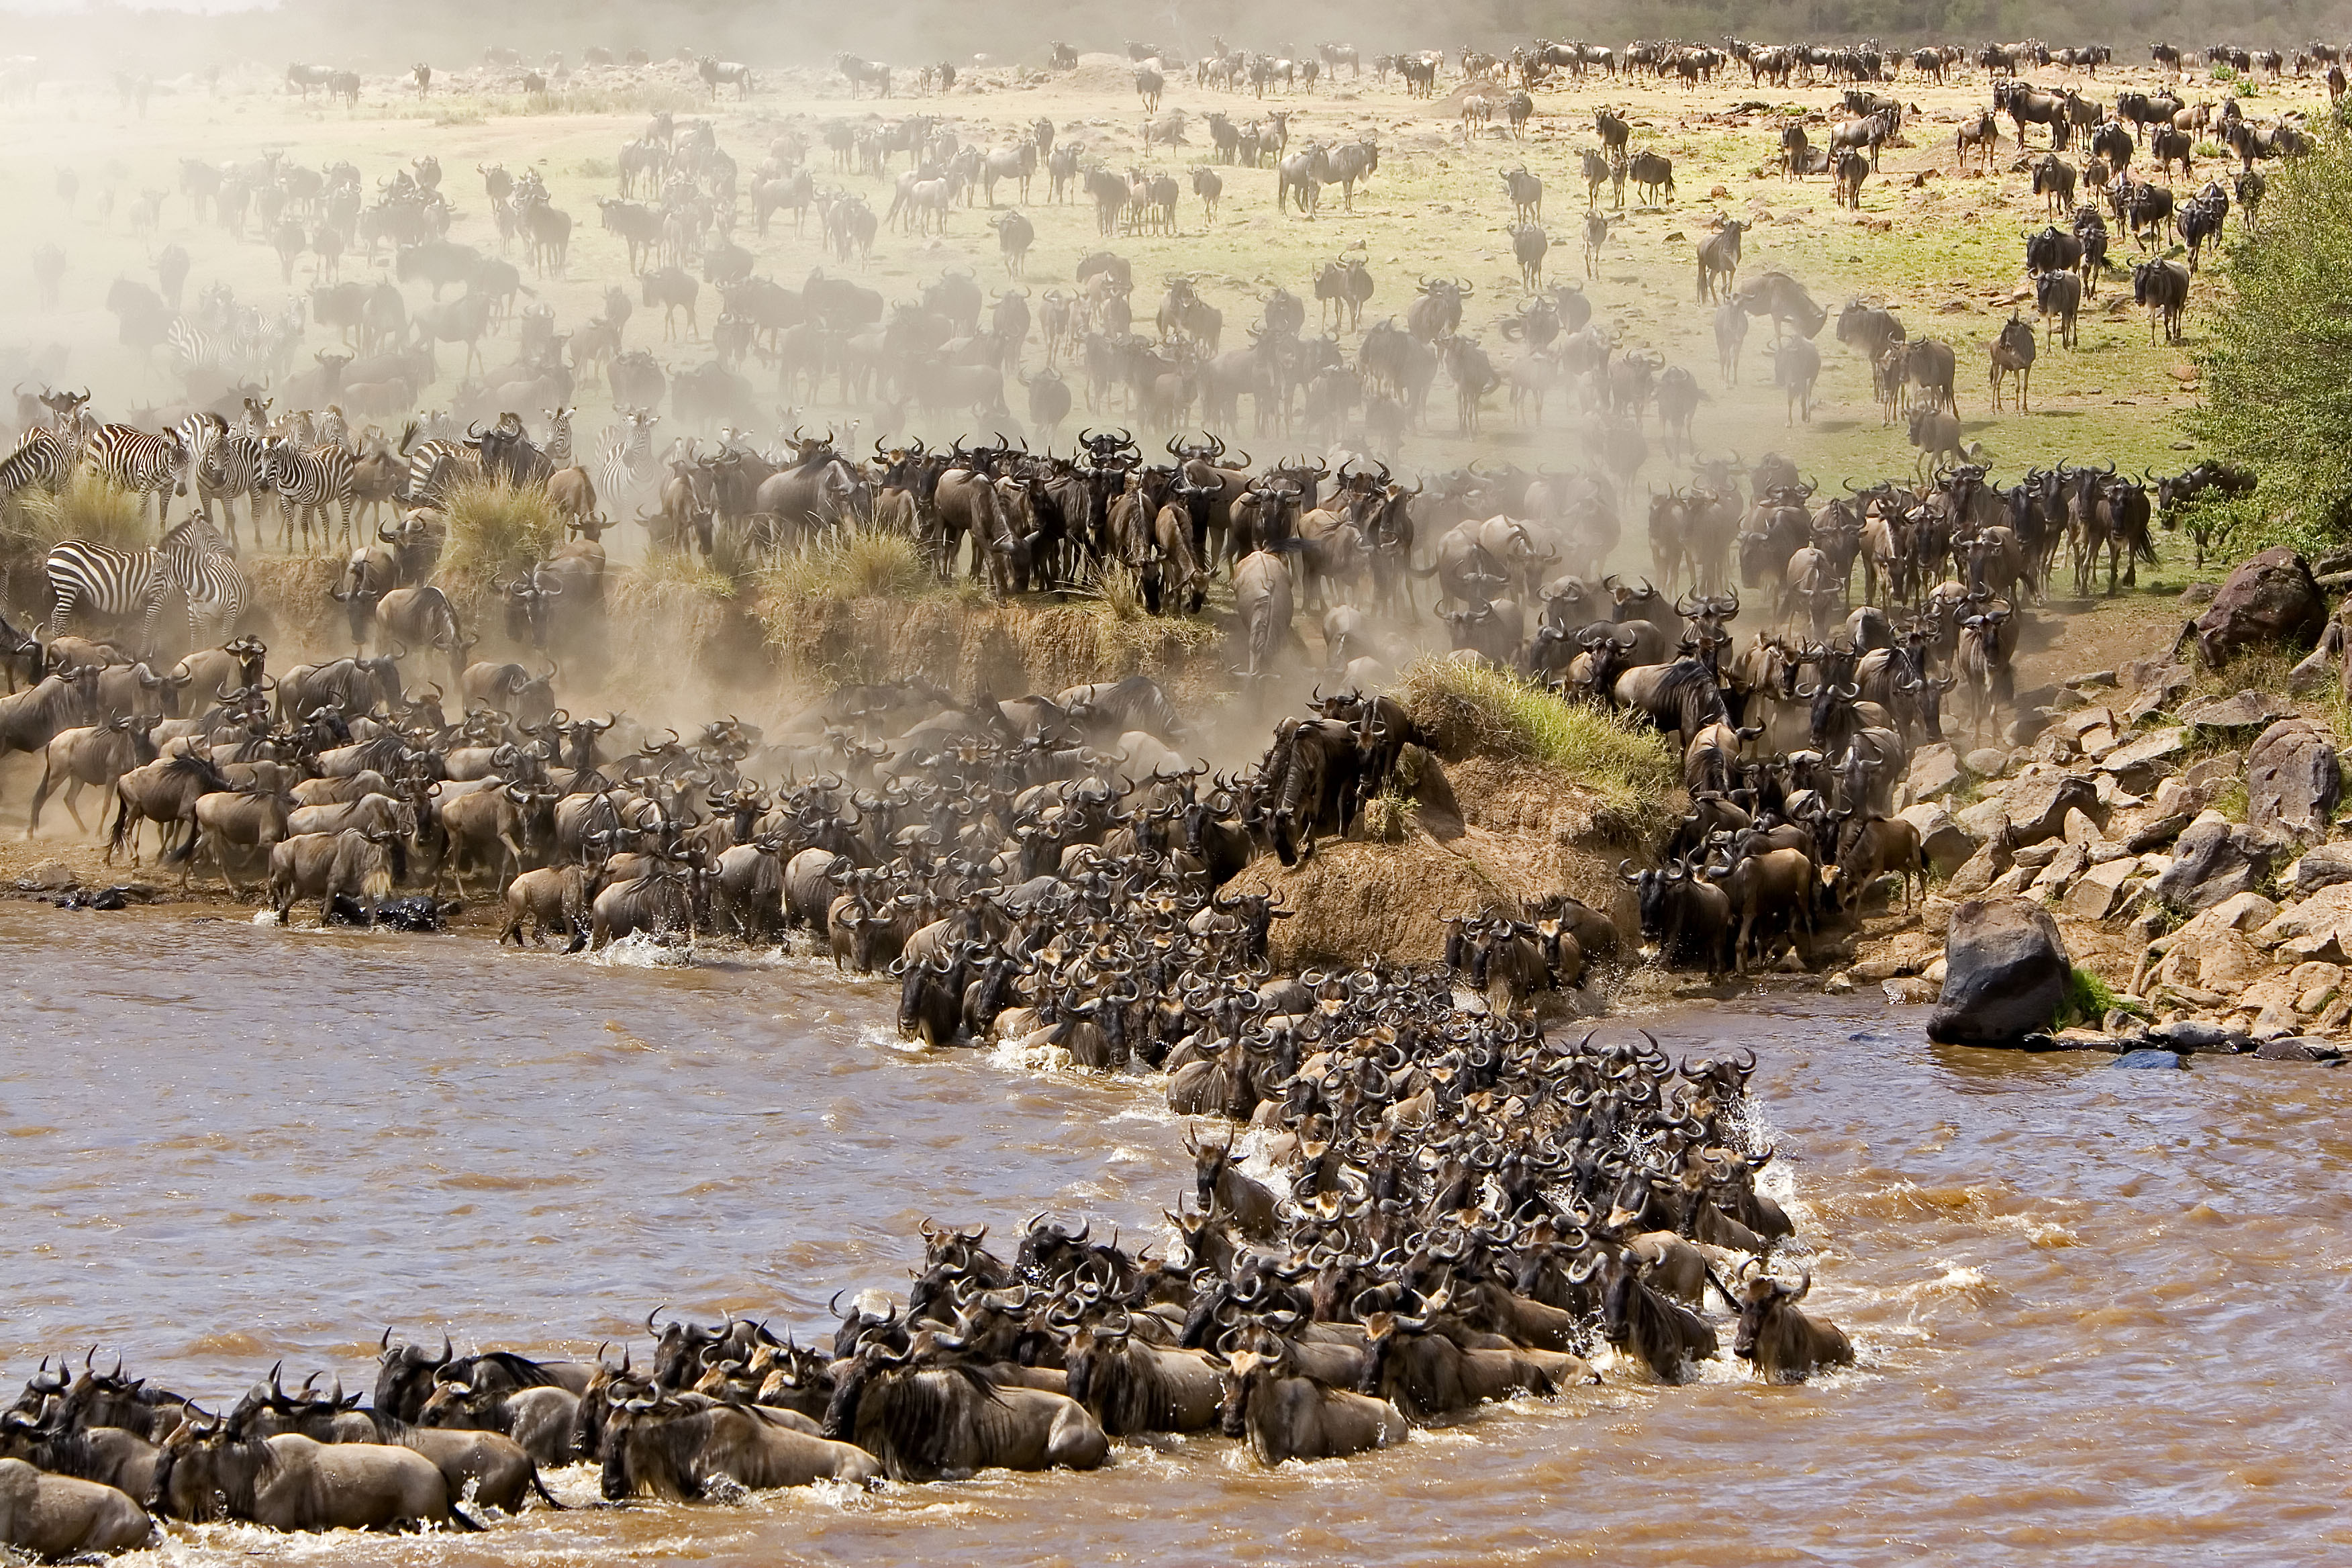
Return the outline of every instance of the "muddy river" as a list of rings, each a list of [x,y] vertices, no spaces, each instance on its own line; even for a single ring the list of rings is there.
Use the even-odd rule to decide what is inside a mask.
[[[1913,1013],[1809,998],[1646,1019],[1672,1051],[1731,1038],[1757,1049],[1759,1109],[1783,1150],[1779,1190],[1816,1252],[1813,1303],[1854,1335],[1860,1365],[1800,1388],[1758,1386],[1723,1359],[1694,1387],[1655,1389],[1605,1362],[1606,1388],[1500,1408],[1373,1458],[1264,1471],[1222,1438],[1126,1444],[1102,1473],[761,1495],[741,1505],[531,1512],[473,1538],[293,1540],[236,1526],[174,1531],[165,1559],[551,1564],[636,1559],[787,1563],[2321,1563],[2352,1552],[2339,1441],[2352,1416],[2338,1374],[2352,1175],[2343,1077],[2305,1067],[2206,1059],[2191,1073],[2113,1071],[2103,1058],[2007,1056],[1929,1047]],[[73,913],[0,904],[9,1005],[0,1014],[0,1174],[9,1202],[0,1368],[14,1388],[44,1353],[100,1343],[166,1385],[224,1401],[275,1360],[370,1387],[379,1332],[582,1354],[636,1331],[657,1303],[709,1320],[730,1309],[814,1330],[840,1285],[904,1284],[919,1220],[990,1221],[1003,1238],[1041,1206],[1154,1236],[1190,1165],[1155,1084],[1044,1074],[992,1053],[908,1054],[889,1036],[892,993],[797,959],[677,966],[499,952],[477,939],[292,932],[181,914]],[[554,1479],[566,1500],[593,1501],[595,1475],[578,1467]]]

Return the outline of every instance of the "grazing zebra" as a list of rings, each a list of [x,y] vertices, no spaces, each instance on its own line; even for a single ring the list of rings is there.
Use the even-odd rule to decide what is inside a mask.
[[[82,459],[96,475],[113,485],[139,493],[141,514],[144,514],[146,496],[154,496],[158,531],[163,526],[170,494],[184,495],[191,454],[187,443],[176,429],[155,436],[126,425],[106,424],[95,430],[83,448]]]
[[[652,434],[658,416],[644,408],[616,409],[623,422],[606,426],[600,437],[597,473],[600,490],[617,516],[621,499],[637,489],[650,484],[658,471],[653,450]]]
[[[208,457],[197,471],[197,499],[207,525],[211,524],[213,502],[219,500],[232,549],[238,543],[234,501],[241,496],[247,500],[248,516],[258,546],[263,537],[258,513],[259,500],[269,489],[267,453],[268,438],[248,428],[234,431],[223,430],[213,442]]]
[[[324,411],[317,416],[315,438],[318,444],[349,445],[349,426],[342,411],[338,405],[330,405]]]
[[[291,552],[295,516],[299,513],[304,552],[310,552],[312,517],[316,515],[321,544],[332,543],[325,510],[331,502],[340,507],[343,548],[351,547],[352,514],[356,501],[352,455],[340,445],[322,445],[306,448],[284,438],[270,440],[265,453],[268,484],[278,492],[282,549]]]
[[[572,466],[572,419],[577,408],[568,406],[546,411],[550,420],[549,436],[540,448],[553,471]]]
[[[74,467],[78,448],[73,443],[47,426],[36,426],[27,430],[15,450],[0,465],[0,504],[4,504],[24,487],[36,484],[53,491],[60,488]]]
[[[140,648],[142,657],[152,650],[154,626],[168,593],[177,591],[187,604],[191,637],[199,647],[233,628],[248,597],[246,581],[220,538],[202,517],[194,515],[164,534],[157,547],[128,552],[79,540],[63,541],[49,552],[44,563],[52,602],[46,626],[51,638],[60,635],[77,610],[100,622],[125,622],[136,615],[142,623]]]

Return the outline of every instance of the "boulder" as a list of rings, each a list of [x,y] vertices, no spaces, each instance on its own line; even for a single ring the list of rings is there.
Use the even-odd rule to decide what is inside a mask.
[[[2334,842],[2317,845],[2305,852],[2288,870],[2286,876],[2293,892],[2301,898],[2325,888],[2352,881],[2352,843]]]
[[[2138,871],[2137,859],[2121,858],[2091,868],[2071,887],[2063,902],[2063,911],[2078,919],[2095,921],[2106,919],[2122,903],[2124,884]]]
[[[2240,651],[2266,643],[2281,645],[2299,655],[2312,648],[2325,629],[2330,608],[2305,558],[2286,546],[2276,546],[2261,552],[2234,569],[2206,609],[2185,631],[2193,636],[2199,658],[2210,668],[2221,668]]]
[[[1911,800],[1915,802],[1933,801],[1962,786],[1967,781],[1968,775],[1955,749],[1948,743],[1937,742],[1922,748],[1913,758],[1906,783]]]
[[[1936,875],[1949,876],[1967,863],[1977,849],[1977,841],[1955,822],[1945,806],[1930,802],[1911,806],[1899,814],[1899,819],[1910,824],[1919,834],[1923,854]]]
[[[2095,823],[2104,823],[2107,810],[2099,803],[2095,787],[2088,777],[2071,773],[2045,773],[2016,781],[2001,796],[2001,805],[2008,817],[2015,843],[2021,847],[2063,835],[2069,810],[2078,810]]]
[[[1975,897],[1986,892],[1994,880],[2011,868],[2013,858],[1998,837],[1983,843],[1952,875],[1946,889],[1948,895],[1955,899]]]
[[[2125,1051],[2117,1057],[2113,1064],[2114,1068],[2130,1070],[2166,1069],[2185,1069],[2188,1065],[2185,1057],[2168,1050],[2143,1047]]]
[[[2257,1059],[2312,1063],[2341,1061],[2344,1053],[2341,1045],[2324,1037],[2307,1036],[2289,1036],[2265,1040],[2253,1053]]]
[[[2293,713],[2293,708],[2282,700],[2247,688],[2228,696],[2201,700],[2183,705],[2179,714],[2186,725],[2210,730],[2236,731],[2260,729]]]
[[[2232,1053],[2252,1044],[2251,1038],[2226,1029],[2219,1025],[2205,1020],[2185,1019],[2154,1026],[2149,1031],[2150,1037],[2171,1050],[2196,1053],[2222,1054]]]
[[[2277,949],[2282,959],[2297,963],[2311,962],[2343,963],[2352,960],[2352,882],[2326,886],[2309,898],[2284,909],[2254,932],[2254,940],[2265,947]]]
[[[1980,747],[1969,752],[1962,760],[1963,764],[1969,773],[1979,777],[1994,777],[2005,772],[2010,764],[2010,755],[2005,750],[1995,747]]]
[[[61,860],[49,860],[36,864],[16,881],[20,889],[55,891],[69,889],[77,885],[78,878],[70,867]]]
[[[2274,854],[2265,837],[2228,821],[2216,813],[2206,812],[2183,830],[2173,847],[2172,864],[2155,879],[2150,888],[2162,902],[2185,910],[2200,910],[2255,887],[2268,878]]]
[[[2246,766],[2249,827],[2308,844],[2324,838],[2341,795],[2341,769],[2330,738],[2306,719],[2282,720],[2267,728],[2249,751]]]
[[[2055,921],[2044,909],[2021,898],[1966,900],[1954,910],[1947,939],[1946,974],[1940,996],[1927,1026],[1930,1039],[1945,1043],[1976,1045],[2016,1045],[2026,1036],[2048,1030],[2065,1001],[2072,973],[2071,959]]]
[[[2174,759],[2186,749],[2186,728],[2171,725],[2123,742],[2099,758],[2099,769],[2115,777],[2121,786],[2134,794],[2145,795],[2174,770]]]

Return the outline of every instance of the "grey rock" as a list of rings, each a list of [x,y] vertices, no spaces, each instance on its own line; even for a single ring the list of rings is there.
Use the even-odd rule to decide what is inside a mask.
[[[2095,823],[2103,823],[2107,813],[2098,801],[2096,788],[2088,777],[2077,774],[2047,773],[2014,782],[2001,797],[2016,843],[2022,846],[2062,835],[2069,809],[2081,811]]]
[[[2157,818],[2146,824],[2126,839],[2124,847],[2131,854],[2141,855],[2172,842],[2193,821],[2189,814],[2183,812]]]
[[[2270,725],[2249,751],[2246,766],[2249,827],[2306,843],[2323,839],[2342,795],[2342,773],[2331,739],[2306,720],[2290,719]]]
[[[2080,919],[2095,921],[2106,919],[2122,900],[2124,884],[2138,870],[2136,860],[2118,859],[2091,868],[2077,879],[2065,895],[2063,906],[2067,913]]]
[[[1920,836],[1923,854],[1936,875],[1949,876],[1966,864],[1978,849],[1977,841],[1955,822],[1947,809],[1939,804],[1925,803],[1912,806],[1899,814],[1901,819],[1911,824]]]
[[[1982,747],[1969,751],[1961,760],[1969,773],[1980,778],[1993,777],[2004,773],[2010,764],[2010,754],[2000,748]]]
[[[2112,1065],[2116,1068],[2134,1070],[2187,1069],[2188,1064],[2185,1057],[2170,1051],[2153,1048],[2138,1048],[2126,1051],[2118,1056]]]
[[[2150,890],[2165,903],[2189,912],[2205,909],[2265,881],[2274,860],[2274,849],[2263,836],[2208,813],[2186,827],[2173,847],[2173,864],[2153,880]]]
[[[36,864],[17,880],[18,887],[29,890],[57,891],[77,886],[78,878],[69,866],[60,860],[51,860]]]
[[[2184,727],[2172,725],[2125,742],[2100,759],[2099,768],[2116,778],[2120,786],[2134,794],[2145,795],[2173,771],[2175,758],[2186,749],[2187,732]]]
[[[2257,1059],[2311,1063],[2341,1061],[2344,1054],[2342,1044],[2324,1037],[2304,1036],[2288,1036],[2272,1039],[2260,1045],[2253,1053]]]
[[[2305,853],[2291,868],[2293,889],[2299,898],[2326,887],[2352,881],[2352,843],[2334,842],[2315,846]]]
[[[2286,546],[2274,546],[2250,558],[2235,568],[2191,627],[2200,659],[2210,668],[2220,669],[2241,651],[2262,645],[2281,645],[2299,655],[2314,647],[2326,626],[2330,608],[2305,558]]]
[[[1953,912],[1947,938],[1945,982],[1927,1027],[1929,1037],[1941,1043],[2017,1046],[2026,1036],[2047,1030],[2064,1001],[2072,972],[2071,959],[2056,923],[2047,910],[2022,898],[1986,898],[1960,903]]]
[[[2149,1029],[2149,1036],[2171,1049],[2191,1053],[2229,1054],[2252,1044],[2250,1038],[2207,1021],[2191,1019],[2156,1025]]]
[[[2228,696],[2197,700],[2182,705],[2179,715],[2186,725],[2203,729],[2241,730],[2263,728],[2293,712],[2292,708],[2278,698],[2251,689],[2244,689]]]
[[[1915,802],[1933,801],[1966,784],[1968,776],[1954,748],[1948,743],[1935,743],[1924,747],[1913,757],[1906,783],[1911,798]]]
[[[2292,668],[2288,678],[2288,688],[2291,693],[2300,696],[2325,690],[2338,680],[2336,659],[2323,642],[2322,646]]]
[[[2112,688],[2118,685],[2118,673],[2111,668],[2085,673],[2073,678],[2066,684],[2077,688]]]
[[[2191,607],[2212,604],[2219,595],[2219,585],[2210,583],[2196,583],[2187,586],[2178,597],[2178,602],[2184,606]]]

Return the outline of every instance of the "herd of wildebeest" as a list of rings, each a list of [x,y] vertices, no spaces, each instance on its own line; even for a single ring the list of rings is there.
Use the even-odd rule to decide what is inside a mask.
[[[0,617],[0,751],[40,757],[28,833],[52,794],[98,790],[108,859],[160,858],[331,922],[441,930],[466,898],[502,903],[501,942],[807,941],[845,970],[896,981],[899,1032],[933,1047],[996,1041],[1087,1070],[1157,1072],[1175,1112],[1216,1122],[1161,1257],[1037,1215],[1002,1258],[980,1232],[930,1227],[908,1288],[856,1294],[816,1335],[648,1317],[654,1347],[565,1363],[385,1341],[373,1401],[271,1373],[225,1408],[54,1355],[0,1420],[0,1541],[49,1554],[139,1545],[160,1517],[307,1529],[477,1524],[545,1493],[541,1468],[596,1463],[607,1500],[1105,1464],[1116,1436],[1218,1429],[1268,1463],[1358,1453],[1499,1401],[1623,1376],[1675,1383],[1721,1349],[1714,1305],[1735,1317],[1734,1354],[1777,1379],[1852,1362],[1847,1337],[1799,1305],[1811,1287],[1746,1115],[1752,1056],[1675,1062],[1637,1030],[1560,1030],[1561,1003],[1637,943],[1566,889],[1449,913],[1443,962],[1275,970],[1280,894],[1234,888],[1262,857],[1292,868],[1407,793],[1432,744],[1394,677],[1424,650],[1644,722],[1679,752],[1688,812],[1628,852],[1618,909],[1661,962],[1729,971],[1823,952],[1927,868],[1895,797],[1919,745],[2005,737],[2012,659],[2030,618],[2068,572],[2078,595],[2131,582],[2160,521],[2247,478],[2210,461],[2168,478],[2067,462],[1999,482],[1958,443],[1952,352],[1860,300],[1837,311],[1837,338],[1869,357],[1892,407],[1915,391],[1916,474],[1828,493],[1784,456],[1701,458],[1689,374],[1614,347],[1573,289],[1538,294],[1539,251],[1516,331],[1609,416],[1579,472],[1483,462],[1404,482],[1381,456],[1259,461],[1221,437],[1085,428],[1063,457],[1005,437],[937,449],[886,428],[869,457],[800,428],[763,449],[747,389],[691,402],[687,377],[623,394],[625,294],[575,334],[522,310],[516,375],[474,384],[471,424],[350,444],[352,417],[413,407],[439,331],[361,292],[349,330],[385,364],[271,394],[223,350],[286,323],[152,321],[186,362],[189,406],[105,425],[81,393],[27,395],[0,489],[58,488],[81,471],[202,510],[146,551],[60,542],[30,630]],[[1322,682],[1250,765],[1212,773],[1175,699],[1143,676],[1007,699],[911,679],[843,687],[775,724],[722,717],[684,732],[583,707],[607,644],[606,502],[647,498],[654,549],[744,559],[867,531],[914,540],[930,572],[975,577],[998,596],[1092,589],[1124,572],[1149,614],[1191,615],[1229,592],[1234,672],[1263,717]],[[1356,366],[1316,357],[1298,300],[1277,291],[1240,363],[1216,353],[1215,312],[1181,281],[1162,305],[1160,350],[1126,330],[1127,268],[1108,254],[1044,319],[1048,358],[1124,340],[1096,400],[1163,433],[1193,410],[1283,439],[1354,382],[1410,422],[1442,364],[1477,418],[1456,279],[1425,279],[1406,321],[1366,331]],[[712,333],[861,394],[919,399],[943,367],[1020,365],[1027,298],[949,277],[912,305],[820,278],[797,296],[741,272]],[[236,502],[348,557],[331,588],[354,653],[273,669],[239,563]],[[1737,45],[1548,46],[1462,61],[1467,78],[1525,92],[1553,70],[1891,78],[1892,53]],[[476,602],[436,580],[454,503],[482,486],[543,491],[568,537]],[[733,166],[711,143],[686,171],[651,133],[635,167],[661,196],[645,254],[677,272],[734,209]],[[1738,281],[1734,225],[1701,245],[1700,291],[1775,324],[1777,367],[1832,319],[1785,273]],[[1995,101],[2019,122],[2088,131],[2137,228],[2145,207],[2106,119],[2003,79]],[[1646,499],[1646,571],[1615,570],[1654,404],[1691,478]],[[397,247],[404,273],[480,293],[488,258],[427,273],[437,171],[385,189],[423,227]],[[1801,133],[1783,143],[1792,175],[1865,161],[1902,117],[1868,96],[1822,160]],[[623,415],[593,457],[572,448],[571,363],[606,363]],[[1262,94],[1299,74],[1221,47],[1198,79]],[[1352,326],[1371,290],[1360,257],[1318,285],[1331,320]],[[2247,162],[2297,151],[2294,133],[2232,119],[2223,132]],[[2081,221],[2035,268],[2095,285]],[[665,389],[689,431],[657,459],[650,433]],[[2033,59],[2093,72],[2105,51],[2038,51]],[[1940,79],[1958,51],[1920,49],[1908,65]],[[1423,91],[1439,64],[1389,59]],[[543,266],[546,222],[515,210]]]

